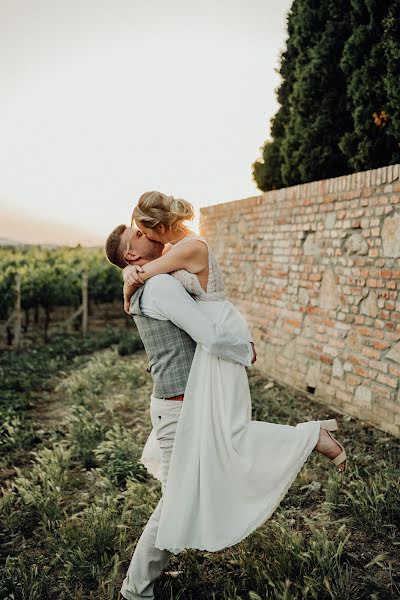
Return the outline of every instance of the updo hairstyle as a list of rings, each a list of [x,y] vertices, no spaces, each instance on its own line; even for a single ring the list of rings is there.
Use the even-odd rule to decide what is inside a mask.
[[[150,228],[155,228],[160,222],[174,230],[180,229],[189,230],[182,222],[193,220],[194,216],[194,210],[192,204],[186,200],[178,198],[156,191],[150,191],[142,194],[139,199],[137,204],[134,208],[132,215],[132,226],[134,220],[138,221]]]

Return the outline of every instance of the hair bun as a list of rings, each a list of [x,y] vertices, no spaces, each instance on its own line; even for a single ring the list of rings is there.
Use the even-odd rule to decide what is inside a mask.
[[[182,221],[194,219],[194,209],[191,203],[186,200],[169,195],[156,191],[149,191],[142,194],[139,199],[138,203],[134,208],[132,215],[132,219],[141,222],[151,228],[155,228],[159,222],[175,229],[179,228]]]
[[[173,199],[171,203],[170,211],[174,214],[181,219],[192,219],[194,216],[194,210],[192,204],[186,200],[172,197]]]

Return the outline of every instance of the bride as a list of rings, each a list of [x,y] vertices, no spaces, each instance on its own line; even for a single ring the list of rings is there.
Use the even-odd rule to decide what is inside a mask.
[[[238,543],[268,519],[282,500],[310,454],[315,450],[328,457],[337,467],[340,474],[345,471],[347,464],[345,449],[329,432],[337,429],[336,419],[303,422],[294,426],[251,420],[251,400],[246,368],[242,365],[211,355],[198,343],[192,364],[176,431],[155,545],[176,554],[186,548],[217,551]],[[183,223],[194,218],[193,206],[187,201],[157,192],[145,192],[140,198],[132,213],[132,222],[150,239],[165,244],[163,256],[141,266],[127,266],[124,270],[124,305],[127,310],[131,296],[147,279],[157,274],[169,273],[179,280],[209,318],[227,326],[236,335],[252,340],[246,321],[236,307],[225,297],[222,273],[215,255],[205,239],[192,231]],[[146,443],[141,459],[151,474],[160,479],[160,450],[153,429]]]

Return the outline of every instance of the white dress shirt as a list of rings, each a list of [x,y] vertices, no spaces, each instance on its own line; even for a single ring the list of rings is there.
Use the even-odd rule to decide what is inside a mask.
[[[196,342],[202,345],[208,352],[226,360],[236,362],[250,367],[253,355],[253,348],[248,340],[238,337],[219,324],[212,321],[204,314],[197,303],[176,278],[168,274],[158,274],[148,279],[145,283],[139,304],[143,315],[157,319],[170,321],[183,330]]]

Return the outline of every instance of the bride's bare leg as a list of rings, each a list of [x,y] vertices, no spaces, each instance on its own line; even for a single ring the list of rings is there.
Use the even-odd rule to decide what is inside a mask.
[[[319,438],[317,443],[314,449],[318,452],[331,459],[332,459],[339,455],[342,450],[338,444],[333,440],[326,430],[321,428]],[[341,472],[343,469],[344,462],[337,466]]]

